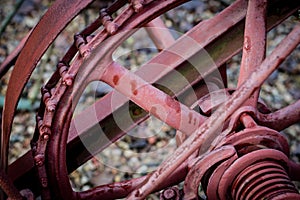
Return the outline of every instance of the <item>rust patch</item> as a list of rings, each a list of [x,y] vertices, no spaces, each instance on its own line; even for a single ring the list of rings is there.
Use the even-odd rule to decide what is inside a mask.
[[[245,50],[249,51],[251,48],[251,40],[249,36],[245,36],[244,45]]]
[[[157,116],[157,108],[155,107],[151,107],[150,111],[149,112],[154,115]]]
[[[180,103],[169,96],[167,96],[165,102],[170,108],[174,109],[176,113],[180,112]]]
[[[192,113],[189,113],[188,116],[189,120],[188,123],[191,124],[192,120],[192,115],[193,117]]]
[[[137,84],[135,80],[134,80],[132,81],[131,82],[131,90],[133,95],[137,95],[138,93],[137,88]]]
[[[113,81],[114,85],[118,85],[119,81],[119,77],[120,76],[117,75],[113,76]]]

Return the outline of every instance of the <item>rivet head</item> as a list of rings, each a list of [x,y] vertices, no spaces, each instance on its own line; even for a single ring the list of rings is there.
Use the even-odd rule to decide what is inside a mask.
[[[161,198],[159,199],[168,200],[175,200],[179,199],[179,193],[178,188],[169,188],[165,190],[164,190],[161,195]]]
[[[49,141],[49,136],[50,135],[47,134],[43,135],[43,139],[47,141],[48,139]]]
[[[48,186],[48,182],[47,178],[41,178],[40,180],[42,187],[46,188]]]
[[[131,0],[131,2],[135,12],[137,12],[137,13],[141,11],[143,8],[144,1],[142,0]]]
[[[44,164],[44,155],[38,154],[40,155],[36,155],[34,158],[35,164],[40,167],[41,166]]]

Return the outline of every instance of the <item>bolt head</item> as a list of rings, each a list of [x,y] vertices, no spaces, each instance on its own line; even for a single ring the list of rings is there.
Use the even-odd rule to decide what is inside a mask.
[[[176,189],[172,188],[167,188],[169,189],[164,190],[162,194],[161,195],[161,199],[166,200],[177,200],[178,198],[178,191],[177,193]]]
[[[48,139],[49,141],[49,135],[47,134],[46,133],[43,137],[43,139],[47,141]]]

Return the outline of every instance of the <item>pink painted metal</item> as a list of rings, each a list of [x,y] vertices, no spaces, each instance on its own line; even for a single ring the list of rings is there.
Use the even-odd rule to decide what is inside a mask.
[[[146,30],[149,35],[151,39],[159,50],[167,49],[169,47],[173,44],[174,44],[175,40],[169,29],[166,27],[164,23],[160,17],[159,17],[149,22],[146,26]]]
[[[223,146],[210,153],[204,155],[200,157],[196,158],[189,163],[189,167],[190,169],[188,174],[185,179],[184,190],[184,199],[188,200],[193,199],[197,199],[198,193],[198,188],[202,178],[208,170],[215,166],[222,161],[229,160],[232,158],[237,158],[236,152],[233,146]]]
[[[168,95],[154,87],[150,84],[142,79],[138,76],[132,73],[123,67],[114,62],[113,62],[99,78],[103,81],[114,87],[115,89],[131,99],[134,102],[145,110],[159,119],[172,127],[189,135],[196,130],[196,128],[204,122],[206,118],[202,116],[198,113],[177,101]]]
[[[132,192],[128,199],[143,199],[159,184],[182,162],[198,148],[201,152],[205,152],[209,146],[210,142],[214,140],[218,133],[217,131],[224,121],[229,118],[232,113],[246,100],[248,99],[255,89],[259,87],[270,74],[282,63],[284,58],[300,43],[300,27],[298,24],[294,29],[263,62],[263,63],[252,72],[247,80],[235,91],[230,99],[223,105],[207,120],[201,125],[199,129],[192,134],[164,163],[163,165],[159,167],[155,173],[150,176],[146,183],[142,185],[136,191]]]
[[[5,173],[2,171],[0,171],[0,184],[1,188],[11,199],[18,200],[22,200],[23,198],[9,177],[7,177],[6,173]]]
[[[286,173],[286,170],[288,166],[288,158],[284,154],[279,151],[270,149],[262,149],[257,151],[251,152],[246,155],[239,158],[232,164],[228,168],[223,175],[221,179],[219,184],[219,188],[218,192],[220,199],[225,199],[228,195],[228,187],[235,185],[235,188],[232,188],[230,196],[231,194],[234,199],[245,199],[249,198],[254,195],[255,191],[260,191],[264,189],[263,185],[265,182],[263,181],[259,184],[254,184],[252,190],[248,191],[238,192],[243,196],[236,196],[235,192],[236,188],[243,187],[244,181],[240,182],[239,176],[247,176],[252,179],[247,180],[247,183],[253,183],[253,181],[261,181],[260,173],[264,172],[260,170],[254,171],[254,169],[249,173],[255,176],[246,175],[245,172],[252,165],[258,168],[268,164],[268,173],[272,173],[274,178],[280,174],[286,174],[286,176],[280,178],[279,180],[273,179],[275,182],[272,184],[277,186],[274,188],[270,188],[270,191],[266,194],[271,196],[258,196],[258,198],[266,197],[269,198],[274,195],[280,194],[287,188],[291,188],[290,193],[297,193],[295,188]],[[286,181],[285,184],[281,184],[282,181]],[[280,166],[278,167],[272,163],[274,163]],[[245,190],[249,189],[246,186],[244,189]],[[300,193],[296,195],[300,198]],[[281,169],[278,173],[277,169]],[[238,184],[242,184],[239,187]],[[281,163],[284,162],[284,164]]]
[[[266,49],[266,20],[267,0],[254,0],[249,2],[247,12],[245,25],[244,40],[241,65],[240,70],[238,81],[238,86],[242,85],[245,80],[248,79],[249,74],[255,70],[263,61],[265,57]],[[260,89],[257,89],[249,98],[245,104],[247,105],[251,105],[256,108]]]
[[[74,37],[74,43],[59,63],[56,71],[42,90],[42,101],[37,117],[37,127],[32,142],[32,150],[10,166],[7,178],[6,171],[7,146],[15,107],[22,90],[36,64],[44,52],[67,23],[83,9],[87,6],[90,1],[78,2],[71,7],[68,1],[59,1],[52,6],[31,34],[18,59],[9,84],[7,99],[12,97],[11,104],[5,104],[1,145],[1,169],[0,186],[11,199],[33,199],[33,193],[42,195],[42,199],[108,199],[123,198],[128,195],[127,199],[144,199],[150,193],[163,189],[160,199],[198,199],[198,188],[200,182],[208,199],[260,199],[264,198],[279,199],[297,199],[300,195],[290,179],[299,180],[300,165],[289,160],[289,147],[285,138],[276,131],[299,121],[299,101],[276,112],[262,114],[257,107],[259,88],[266,79],[300,42],[300,25],[296,25],[294,29],[264,61],[266,32],[300,7],[299,3],[294,1],[286,2],[275,8],[273,3],[268,3],[268,9],[279,13],[266,13],[267,2],[262,0],[247,1],[239,0],[211,19],[200,23],[175,42],[158,16],[171,9],[185,2],[185,0],[168,0],[164,1],[144,0],[117,0],[109,7],[100,11],[98,19]],[[151,114],[178,130],[178,149],[154,172],[143,177],[122,182],[99,186],[84,192],[73,192],[69,182],[68,173],[116,140],[121,137],[130,129],[147,118]],[[118,46],[138,28],[147,25],[146,29],[156,45],[161,52],[134,74],[112,60],[112,54]],[[115,89],[73,120],[73,113],[80,96],[87,84],[95,80],[102,80]],[[237,90],[223,89],[226,78],[223,64],[241,49],[243,21],[246,15],[243,55]],[[82,138],[89,138],[90,132],[99,122],[109,140],[89,152],[85,149]],[[135,103],[131,109],[133,121],[119,128],[112,115],[117,114],[122,119],[125,105],[129,99]],[[174,70],[186,75],[187,83],[181,83],[174,76]],[[34,190],[18,191],[10,180],[24,184],[18,188],[28,187]],[[96,107],[97,121],[84,118]],[[209,53],[215,64],[206,63],[203,48]],[[28,177],[39,177],[33,183],[39,182],[38,186],[29,186]],[[172,186],[185,180],[184,191]],[[171,89],[159,88],[158,83],[168,83]],[[7,59],[13,61],[22,45]],[[192,109],[198,104],[205,117]],[[124,97],[115,99],[116,91],[122,93]],[[44,27],[50,24],[53,29],[45,32]],[[71,10],[62,16],[59,9]],[[115,19],[111,16],[124,6]],[[25,71],[21,71],[21,62],[25,63]],[[90,35],[103,25],[94,37]],[[214,73],[220,71],[221,77],[214,77]],[[212,92],[207,88],[218,88]],[[188,88],[193,88],[195,92],[191,93]],[[82,122],[80,129],[75,126]],[[223,93],[226,98],[220,100]],[[175,97],[183,100],[178,102]]]
[[[17,104],[19,98],[24,87],[36,65],[43,54],[52,42],[73,17],[74,17],[84,8],[91,2],[90,0],[86,1],[78,1],[72,3],[73,7],[71,7],[68,1],[61,0],[54,3],[32,32],[29,37],[20,55],[17,60],[9,82],[6,97],[5,105],[3,111],[3,117],[1,139],[1,157],[0,168],[7,172],[7,163],[8,143],[10,135],[13,117]],[[68,12],[60,12],[63,10],[68,10]],[[49,26],[53,27],[49,30],[48,28]]]
[[[160,196],[160,200],[180,200],[181,198],[180,192],[178,188],[179,187],[170,187],[172,188],[168,188],[163,191]]]

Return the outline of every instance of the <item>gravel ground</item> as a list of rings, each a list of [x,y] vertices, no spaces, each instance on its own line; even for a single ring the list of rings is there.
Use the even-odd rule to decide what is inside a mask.
[[[75,190],[86,190],[96,185],[138,177],[154,169],[176,148],[175,135],[175,130],[152,117],[133,130],[125,137],[70,174],[70,179]],[[75,19],[59,37],[46,53],[40,62],[39,67],[34,73],[23,94],[17,115],[14,122],[10,145],[10,162],[12,162],[27,151],[30,147],[30,141],[35,127],[35,113],[40,97],[39,91],[41,84],[44,84],[53,72],[56,64],[67,48],[73,41],[73,34],[79,31],[95,18],[97,10],[93,7]],[[272,110],[277,110],[296,101],[300,98],[300,46],[297,50],[273,73],[263,86],[261,92],[261,97]],[[38,21],[51,2],[46,0],[27,0],[7,27],[0,40],[0,63],[16,47],[18,43]],[[167,26],[183,34],[200,21],[207,19],[223,9],[230,1],[210,1],[193,1],[173,10],[162,16]],[[142,31],[130,38],[117,50],[120,54],[119,61],[128,68],[134,71],[139,66],[144,63],[157,53],[149,40],[140,40],[145,35]],[[291,149],[291,158],[299,162],[300,154],[300,124],[298,123],[281,132],[288,137]],[[269,33],[267,43],[268,47],[267,56],[291,29],[293,19],[292,17]],[[109,87],[91,85],[85,92],[77,109],[78,111],[95,101],[93,93],[98,92],[109,91]],[[229,87],[235,88],[241,57],[240,53],[228,62]],[[1,21],[11,10],[14,2],[6,0],[1,0],[0,7],[0,13]],[[10,72],[0,80],[0,110],[2,105]],[[157,196],[153,195],[148,199],[157,199]]]

